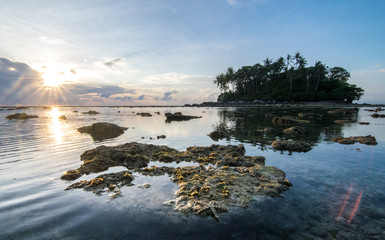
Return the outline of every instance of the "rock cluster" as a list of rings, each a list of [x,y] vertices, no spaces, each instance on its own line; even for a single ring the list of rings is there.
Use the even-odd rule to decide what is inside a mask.
[[[123,166],[132,171],[149,176],[157,176],[167,174],[171,176],[171,180],[178,184],[180,189],[175,194],[176,199],[168,201],[168,205],[174,205],[175,210],[188,214],[194,214],[200,216],[210,216],[217,220],[219,213],[228,211],[229,206],[247,207],[252,200],[252,195],[260,195],[276,197],[292,185],[285,177],[285,173],[277,168],[264,165],[265,157],[256,157],[244,156],[245,150],[243,146],[230,146],[212,145],[208,147],[189,147],[184,151],[180,151],[164,146],[137,143],[133,142],[113,147],[101,146],[85,152],[81,155],[82,164],[78,169],[67,171],[61,178],[65,180],[74,180],[85,174],[101,172],[113,166]],[[108,191],[112,191],[112,198],[120,195],[119,186],[128,186],[132,184],[133,177],[129,171],[124,171],[118,173],[101,175],[91,180],[84,180],[70,185],[67,189],[81,188],[98,194]],[[147,167],[151,161],[166,162],[195,162],[199,166],[174,167]]]
[[[115,124],[104,122],[100,122],[90,125],[92,126],[87,126],[78,128],[79,133],[85,133],[90,134],[95,141],[112,138],[118,137],[119,135],[123,134],[126,129],[127,131],[127,127],[121,127]]]

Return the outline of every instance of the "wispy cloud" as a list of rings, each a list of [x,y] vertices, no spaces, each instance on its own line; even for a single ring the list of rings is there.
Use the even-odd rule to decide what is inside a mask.
[[[116,68],[117,64],[125,60],[123,59],[125,58],[119,57],[114,57],[116,58],[109,59],[102,63],[104,64],[104,65],[110,69],[115,71],[116,70],[118,69]]]
[[[67,44],[67,42],[65,40],[61,39],[53,39],[45,37],[40,37],[39,40],[40,43],[49,44],[58,45],[63,44]]]

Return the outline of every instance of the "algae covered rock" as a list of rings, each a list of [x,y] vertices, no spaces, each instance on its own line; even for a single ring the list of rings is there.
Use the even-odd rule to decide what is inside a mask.
[[[29,115],[25,113],[15,113],[17,114],[13,114],[6,116],[6,118],[11,120],[12,119],[21,120],[33,118],[37,118],[40,116],[34,115]]]
[[[74,189],[81,188],[87,191],[92,191],[96,194],[99,195],[106,191],[110,191],[114,192],[113,197],[116,197],[121,194],[119,187],[124,186],[129,186],[134,185],[130,182],[132,182],[134,178],[130,172],[126,171],[122,171],[120,172],[100,175],[95,178],[91,180],[83,180],[75,183],[67,187],[65,190],[69,190]]]
[[[340,137],[336,137],[332,138],[333,141],[342,144],[353,144],[357,142],[368,145],[377,145],[377,142],[374,136],[369,135],[367,136],[355,136],[346,138]]]
[[[65,180],[73,180],[84,174],[95,173],[104,171],[113,166],[123,166],[145,176],[158,176],[168,174],[173,182],[177,183],[179,187],[174,200],[168,201],[167,205],[174,205],[174,209],[185,214],[192,214],[204,217],[211,216],[216,220],[220,219],[218,214],[228,211],[230,206],[247,207],[253,199],[252,195],[261,195],[273,197],[277,197],[292,185],[285,177],[285,173],[277,168],[264,165],[265,157],[251,156],[244,156],[246,150],[242,145],[236,146],[230,146],[213,145],[206,147],[193,146],[188,148],[184,151],[180,151],[164,146],[137,143],[133,142],[113,147],[101,146],[84,152],[81,156],[83,163],[78,169],[67,171],[61,178]],[[100,175],[93,179],[80,181],[70,185],[67,189],[81,188],[87,191],[92,191],[96,194],[112,191],[111,198],[122,195],[118,187],[132,185],[132,172],[124,171],[117,173]],[[149,168],[148,164],[152,161],[163,162],[193,162],[199,164],[198,166],[172,167],[163,166],[159,167],[153,166]]]
[[[291,125],[298,124],[309,123],[309,121],[307,120],[297,119],[291,116],[286,116],[282,117],[275,117],[272,119],[272,123],[276,125]]]
[[[271,145],[275,150],[286,150],[296,152],[306,152],[311,150],[311,145],[305,142],[295,141],[284,140],[281,140],[277,141],[273,141]]]
[[[77,130],[81,133],[86,133],[91,135],[94,140],[100,140],[118,137],[119,135],[123,134],[126,129],[127,131],[127,128],[118,126],[118,125],[110,123],[104,122],[97,122],[99,123],[95,123],[90,126],[88,126],[82,127]]]
[[[297,136],[304,135],[307,131],[306,129],[300,126],[294,126],[283,130],[283,133],[287,135]]]

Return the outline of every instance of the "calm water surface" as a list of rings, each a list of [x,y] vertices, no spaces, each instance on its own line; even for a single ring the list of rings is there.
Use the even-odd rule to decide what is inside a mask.
[[[372,119],[369,112],[360,109],[358,114],[335,117],[313,117],[307,127],[310,133],[303,139],[313,145],[313,149],[305,153],[294,153],[275,151],[268,145],[273,139],[288,138],[278,133],[284,128],[276,127],[278,134],[268,135],[258,131],[266,127],[271,127],[271,117],[265,117],[266,113],[274,112],[278,115],[294,115],[300,112],[320,112],[316,109],[284,109],[258,108],[243,109],[229,108],[104,108],[100,107],[88,108],[57,107],[52,109],[0,110],[0,239],[385,239],[385,154],[384,141],[385,119]],[[274,166],[284,171],[294,186],[284,193],[282,198],[256,197],[249,209],[233,208],[227,213],[221,214],[219,223],[212,219],[183,215],[162,203],[172,198],[178,186],[170,181],[168,176],[148,177],[135,173],[134,186],[121,188],[124,196],[112,200],[106,195],[99,196],[80,190],[63,191],[71,183],[59,179],[63,172],[80,167],[80,155],[85,151],[100,145],[112,146],[132,141],[168,146],[182,151],[191,145],[208,146],[212,144],[244,144],[249,156],[266,156],[266,165]],[[116,138],[95,143],[89,135],[77,133],[77,128],[101,121],[115,123],[129,128],[124,134]],[[372,134],[376,137],[378,145],[370,146],[359,144],[343,145],[329,141],[332,136],[356,136]],[[199,115],[203,118],[188,121],[165,123],[164,112],[178,112],[191,115]],[[17,112],[40,115],[38,119],[18,120],[9,120],[4,117]],[[228,137],[215,141],[207,135],[216,129],[224,129]],[[354,122],[342,126],[334,123],[334,119],[349,119]],[[144,183],[152,183],[149,189],[141,189],[136,186]],[[150,112],[152,117],[137,116],[136,112]],[[81,112],[96,110],[102,114],[86,115]],[[108,172],[122,171],[122,167],[109,168]],[[100,174],[91,174],[80,179],[90,179]],[[371,125],[359,125],[357,121],[368,121]],[[65,115],[68,120],[58,120],[59,115]],[[166,139],[155,139],[160,135],[166,135]]]

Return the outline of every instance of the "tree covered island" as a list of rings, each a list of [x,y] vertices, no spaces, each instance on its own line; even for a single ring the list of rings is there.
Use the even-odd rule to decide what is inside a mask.
[[[281,57],[275,60],[269,58],[265,59],[263,64],[258,63],[252,66],[243,66],[236,71],[230,66],[225,73],[219,74],[213,82],[220,88],[221,93],[218,97],[218,101],[224,102],[233,101],[244,101],[267,100],[303,102],[314,101],[337,101],[350,103],[355,100],[359,100],[365,90],[353,84],[349,84],[350,73],[342,67],[334,67],[330,68],[320,61],[316,61],[314,66],[307,66],[307,60],[298,52],[293,56],[289,55],[285,58]]]

